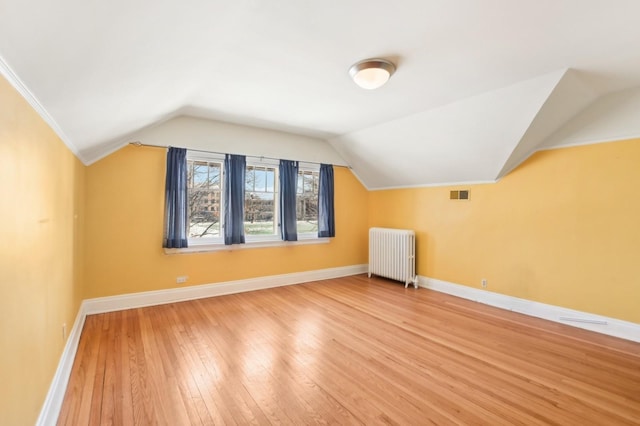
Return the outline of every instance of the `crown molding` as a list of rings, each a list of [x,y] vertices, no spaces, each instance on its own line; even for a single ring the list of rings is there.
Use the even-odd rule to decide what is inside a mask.
[[[2,56],[0,56],[0,73],[23,97],[42,119],[46,122],[62,141],[73,153],[80,160],[86,165],[87,163],[76,146],[71,141],[54,119],[36,97],[6,62]]]

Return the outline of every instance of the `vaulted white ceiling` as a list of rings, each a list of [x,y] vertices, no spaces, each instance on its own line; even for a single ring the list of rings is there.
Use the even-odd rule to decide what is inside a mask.
[[[638,136],[638,118],[628,109],[638,105],[640,82],[640,2],[633,0],[403,0],[393,1],[368,0],[309,2],[282,0],[276,2],[200,0],[181,2],[166,0],[118,0],[91,3],[85,0],[0,0],[0,71],[13,82],[77,155],[88,165],[147,129],[176,117],[186,115],[302,135],[300,144],[320,139],[342,156],[368,188],[377,188],[496,180],[511,170],[535,150],[567,143],[567,138],[579,144],[594,135],[587,131],[594,121],[603,141],[610,135]],[[369,57],[384,57],[397,63],[397,71],[387,85],[376,91],[365,91],[355,86],[346,72],[351,64]],[[620,110],[612,117],[612,104]]]

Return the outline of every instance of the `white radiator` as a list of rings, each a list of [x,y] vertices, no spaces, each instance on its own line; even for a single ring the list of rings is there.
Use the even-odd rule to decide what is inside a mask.
[[[368,276],[375,275],[400,281],[405,282],[405,289],[411,282],[417,289],[417,277],[415,273],[415,231],[409,230],[382,228],[370,228],[369,233],[369,265]]]

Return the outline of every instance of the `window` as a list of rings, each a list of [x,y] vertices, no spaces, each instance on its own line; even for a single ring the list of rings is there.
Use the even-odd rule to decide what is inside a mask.
[[[306,169],[300,168],[298,172],[296,205],[297,225],[297,230],[298,234],[317,234],[318,228],[318,197],[319,173],[316,166],[316,170]]]
[[[222,174],[222,161],[207,159],[195,159],[187,158],[188,202],[189,227],[188,238],[209,238],[222,236],[221,220]]]
[[[247,165],[245,181],[245,204],[244,225],[246,237],[261,235],[268,235],[275,236],[279,234],[278,229],[277,200],[277,167],[273,166],[263,166]]]
[[[221,244],[224,239],[224,192],[223,188],[224,170],[224,157],[216,154],[197,153],[190,150],[187,155],[188,185],[188,205],[189,225],[188,236],[191,244]],[[279,223],[279,186],[277,161],[269,160],[259,160],[253,161],[248,156],[247,161],[245,181],[245,201],[244,220],[245,238],[248,243],[260,241],[281,241]],[[310,163],[300,163],[298,173],[296,202],[297,230],[299,238],[304,239],[317,238],[318,222],[318,199],[319,165]]]

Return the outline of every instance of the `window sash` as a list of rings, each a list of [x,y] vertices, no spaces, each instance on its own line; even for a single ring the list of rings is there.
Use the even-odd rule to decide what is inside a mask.
[[[247,174],[245,190],[245,239],[249,241],[262,241],[278,239],[280,228],[278,218],[278,203],[279,199],[278,182],[278,169],[272,165],[264,162],[247,161]],[[266,197],[271,196],[271,208],[267,213],[271,215],[272,220],[266,222],[272,224],[271,233],[264,234],[256,233],[250,234],[247,230],[248,227],[252,229],[255,222],[251,221],[251,225],[247,225],[247,220],[251,213],[249,209],[258,204],[258,210],[262,200],[269,199],[262,196]],[[258,178],[261,174],[264,179],[263,185],[259,185]],[[272,191],[268,191],[270,182]],[[251,194],[255,194],[255,198],[251,198]],[[270,173],[272,176],[271,182],[269,178]],[[263,210],[259,210],[258,213],[263,213]],[[250,219],[255,221],[255,217]]]
[[[320,164],[315,163],[299,162],[299,173],[313,172],[315,176],[316,186],[314,189],[314,195],[316,199],[316,207],[318,200],[317,184],[319,181],[319,176]],[[315,223],[316,225],[315,230],[311,230],[307,232],[298,232],[299,237],[308,239],[309,238],[317,238],[317,216]]]
[[[212,191],[218,193],[219,202],[217,209],[218,223],[216,227],[218,230],[218,236],[210,235],[199,237],[191,237],[191,225],[189,229],[189,245],[216,244],[224,244],[224,192],[223,188],[224,182],[224,155],[201,153],[199,152],[187,151],[187,162],[190,163],[200,162],[209,164],[213,163],[218,165],[220,172],[217,185]],[[188,196],[191,197],[194,182],[189,182]],[[189,224],[193,223],[191,217],[189,217]],[[196,178],[193,175],[192,179]]]

